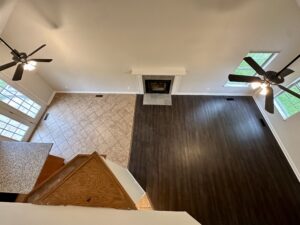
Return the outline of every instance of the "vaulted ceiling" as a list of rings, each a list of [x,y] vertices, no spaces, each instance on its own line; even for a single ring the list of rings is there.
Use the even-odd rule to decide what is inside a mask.
[[[13,11],[17,1],[15,0],[0,0],[0,13],[1,17],[0,24],[0,34],[1,34],[5,27],[8,20],[9,20],[10,16],[11,15]]]
[[[187,75],[181,79],[179,91],[183,93],[228,93],[232,92],[249,93],[248,89],[224,88],[228,73],[233,72],[247,52],[260,50],[267,51],[280,51],[279,55],[268,68],[278,70],[300,53],[300,10],[296,0],[155,0],[53,0],[20,0],[10,16],[1,36],[16,48],[29,52],[45,42],[48,46],[39,53],[40,57],[49,57],[55,59],[51,64],[39,65],[38,72],[55,90],[65,91],[134,92],[138,91],[137,77],[130,74],[131,67],[186,67]],[[2,20],[2,9],[8,5],[7,1],[0,0],[0,11]],[[10,59],[9,52],[0,58],[2,64]],[[0,31],[5,24],[0,24]]]

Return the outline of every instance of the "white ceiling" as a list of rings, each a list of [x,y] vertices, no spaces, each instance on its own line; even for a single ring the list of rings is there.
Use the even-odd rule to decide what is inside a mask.
[[[45,42],[48,46],[36,56],[50,57],[55,60],[50,64],[39,64],[38,72],[55,90],[64,91],[137,92],[138,88],[137,78],[129,73],[132,67],[186,67],[187,75],[181,79],[179,91],[183,93],[228,93],[233,92],[248,93],[247,89],[224,88],[228,73],[232,72],[248,51],[262,50],[267,51],[277,51],[281,53],[268,69],[279,69],[300,53],[300,10],[295,0],[163,0],[50,0],[21,0],[17,5],[8,22],[2,36],[18,49],[29,52]],[[10,60],[8,55],[1,60]]]
[[[0,0],[0,13],[1,17],[0,24],[0,34],[1,34],[6,25],[7,22],[14,8],[17,1],[18,0]]]

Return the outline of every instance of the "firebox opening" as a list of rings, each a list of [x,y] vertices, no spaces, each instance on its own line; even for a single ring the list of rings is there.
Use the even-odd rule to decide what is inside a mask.
[[[145,80],[146,93],[156,93],[169,94],[170,92],[171,80]]]
[[[171,94],[172,90],[173,80],[174,82],[174,76],[168,76],[160,75],[162,76],[154,75],[143,75],[143,82],[144,90],[144,94]]]

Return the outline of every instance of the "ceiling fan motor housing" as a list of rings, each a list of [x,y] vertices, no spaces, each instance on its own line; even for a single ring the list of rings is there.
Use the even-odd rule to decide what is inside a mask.
[[[27,54],[22,52],[23,53],[17,53],[20,55],[16,55],[13,51],[12,53],[13,55],[12,59],[16,62],[19,62],[26,63],[27,59]]]
[[[280,76],[278,76],[278,73],[274,71],[267,71],[265,75],[265,77],[269,83],[273,84],[277,85],[275,84],[280,84],[284,82],[284,78]]]

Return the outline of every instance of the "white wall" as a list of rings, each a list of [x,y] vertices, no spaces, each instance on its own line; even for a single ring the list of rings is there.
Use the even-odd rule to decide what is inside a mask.
[[[264,117],[272,131],[289,162],[291,166],[299,181],[300,181],[300,138],[299,134],[300,122],[300,113],[293,116],[286,120],[284,120],[276,108],[275,113],[271,114],[267,113],[264,109],[264,97],[260,95],[255,95],[254,98]]]
[[[34,205],[27,203],[8,203],[0,202],[0,211],[1,225],[52,225],[56,224],[63,225],[81,225],[85,224],[110,225],[175,225],[198,225],[200,224],[185,212],[146,211],[126,210],[120,210],[104,208],[83,207],[67,206],[46,206]]]
[[[40,0],[36,1],[28,0],[23,0],[18,3],[7,24],[2,35],[20,50],[31,51],[42,44],[48,45],[35,56],[54,58],[53,62],[39,66],[40,75],[57,91],[90,92],[129,92],[134,93],[138,92],[138,82],[137,77],[131,75],[129,70],[133,67],[185,67],[188,75],[183,77],[177,92],[181,94],[186,93],[194,94],[205,93],[217,94],[230,93],[248,94],[247,89],[222,87],[227,80],[227,75],[233,72],[240,63],[243,57],[250,51],[279,51],[281,56],[272,63],[272,68],[281,67],[281,58],[284,63],[289,60],[289,53],[298,47],[300,36],[299,24],[300,18],[300,11],[295,0],[263,0],[199,1],[191,0],[181,1],[167,0],[163,1],[157,0],[147,1],[131,0],[127,2],[118,0],[102,1],[85,0],[83,5],[81,0],[72,1],[64,0],[54,1]]]
[[[21,81],[14,82],[11,80],[13,75],[16,68],[17,67],[13,67],[13,68],[7,70],[1,71],[0,76],[0,78],[13,85],[19,90],[23,92],[25,94],[39,102],[45,105],[48,105],[52,98],[54,94],[54,91],[47,82],[45,82],[43,78],[38,74],[34,71],[29,72],[25,71],[23,75],[23,77]],[[0,44],[0,63],[1,65],[9,62],[12,61],[11,58],[10,51],[4,45]]]

